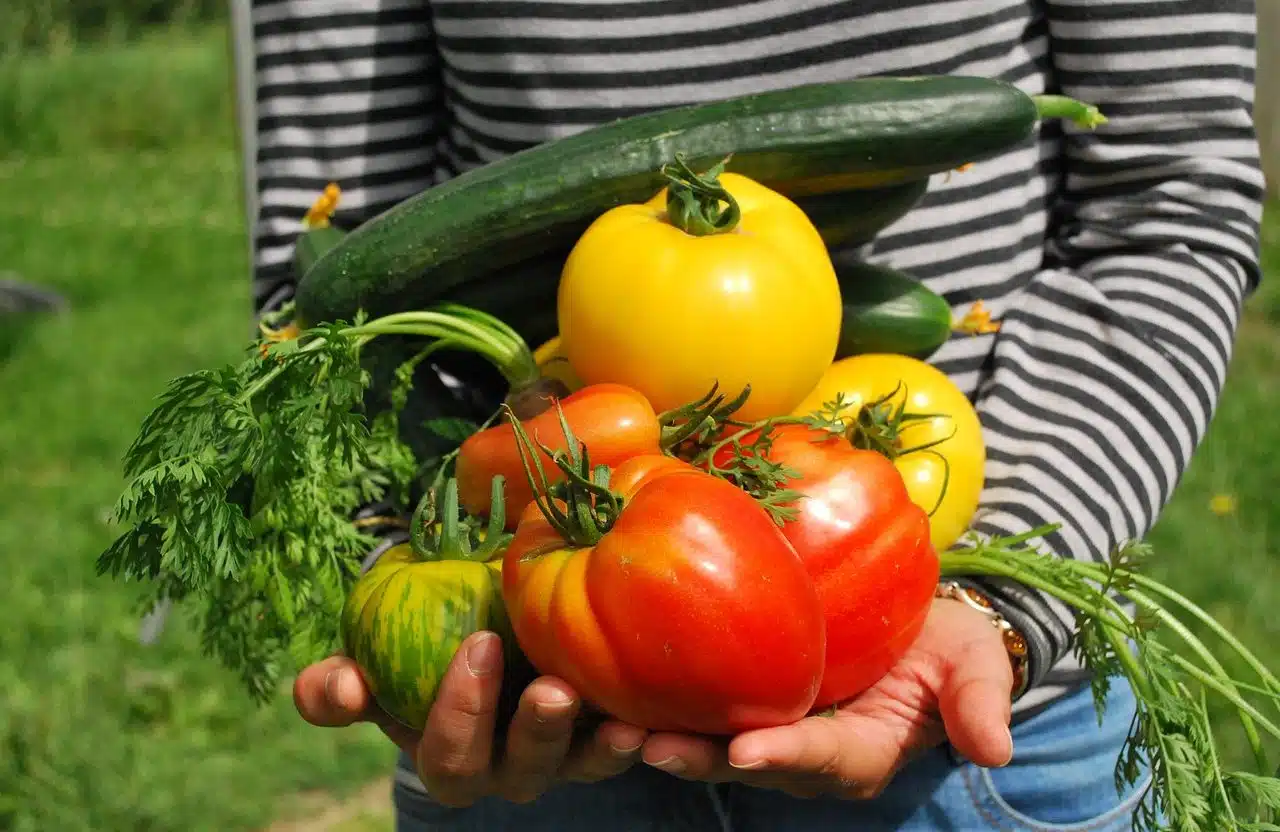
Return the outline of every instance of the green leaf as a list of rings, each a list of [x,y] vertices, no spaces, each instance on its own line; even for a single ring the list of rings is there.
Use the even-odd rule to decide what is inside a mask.
[[[422,424],[429,431],[444,439],[461,443],[474,434],[479,431],[479,425],[469,420],[458,418],[441,417],[428,420]]]

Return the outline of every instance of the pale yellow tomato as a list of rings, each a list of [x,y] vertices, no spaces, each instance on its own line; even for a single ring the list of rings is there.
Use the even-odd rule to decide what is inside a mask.
[[[905,453],[894,460],[913,501],[929,513],[933,545],[940,551],[952,546],[969,527],[976,512],[984,481],[985,451],[980,422],[972,403],[946,375],[931,365],[911,357],[888,354],[866,354],[834,362],[809,396],[794,410],[794,415],[806,415],[818,411],[841,395],[852,406],[844,413],[852,417],[857,408],[900,390],[887,403],[896,410],[906,396],[906,413],[940,414],[930,419],[904,422],[895,445],[899,452],[938,442],[929,449]]]

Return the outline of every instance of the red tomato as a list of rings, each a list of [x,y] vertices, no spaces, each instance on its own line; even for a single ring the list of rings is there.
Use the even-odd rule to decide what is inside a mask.
[[[535,504],[526,509],[503,561],[503,594],[511,624],[524,653],[540,672],[563,678],[587,700],[616,718],[651,729],[727,735],[796,721],[810,710],[821,681],[825,644],[823,616],[817,593],[802,563],[773,520],[749,495],[727,482],[668,456],[636,456],[614,469],[609,488],[621,501],[621,509],[603,534],[587,534],[571,544]]]
[[[911,501],[902,477],[890,460],[876,452],[855,448],[842,437],[801,425],[777,426],[765,457],[790,468],[797,476],[784,486],[803,495],[794,503],[795,517],[786,521],[781,530],[803,560],[817,588],[826,617],[827,653],[823,682],[814,706],[822,707],[847,700],[874,684],[895,664],[919,634],[932,601],[939,576],[939,562],[931,541],[928,514]],[[714,459],[719,467],[729,463],[732,451],[726,447]]]
[[[611,467],[636,454],[660,454],[661,426],[653,407],[640,393],[626,386],[607,383],[588,386],[560,400],[558,409],[552,405],[534,418],[520,420],[524,430],[534,440],[554,450],[566,450],[566,443],[560,420],[561,411],[576,439],[586,444],[591,462]],[[533,502],[534,491],[524,468],[512,424],[505,422],[471,435],[462,444],[457,458],[456,475],[461,505],[471,516],[486,517],[489,512],[493,476],[504,476],[504,504],[507,530],[514,529],[521,512]],[[544,452],[538,452],[550,484],[558,482],[564,477]]]

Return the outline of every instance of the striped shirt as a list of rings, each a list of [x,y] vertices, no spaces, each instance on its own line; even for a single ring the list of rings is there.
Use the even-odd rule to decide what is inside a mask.
[[[1263,184],[1251,116],[1255,43],[1253,3],[1236,0],[375,0],[260,0],[252,5],[257,91],[255,298],[261,310],[290,297],[289,251],[302,214],[329,180],[344,188],[338,222],[351,226],[436,183],[524,148],[639,112],[802,84],[876,74],[964,74],[1004,79],[1029,93],[1058,92],[1097,104],[1110,122],[1092,132],[1047,122],[1034,138],[961,174],[935,177],[922,203],[857,255],[910,271],[960,310],[979,298],[1003,324],[997,333],[954,337],[931,359],[974,399],[990,456],[976,532],[1001,535],[1060,521],[1047,545],[1059,556],[1093,560],[1151,528],[1205,432],[1223,383],[1243,300],[1259,281],[1257,249]],[[1074,623],[1070,610],[1016,583],[981,582],[1031,645],[1033,688],[1017,703],[1020,714],[1055,697],[1083,677],[1069,649]]]

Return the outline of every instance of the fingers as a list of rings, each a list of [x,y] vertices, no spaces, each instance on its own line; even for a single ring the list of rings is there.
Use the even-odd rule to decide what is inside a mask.
[[[644,742],[642,758],[645,763],[667,773],[685,778],[711,782],[722,782],[738,779],[733,769],[729,766],[725,741],[709,737],[674,733],[654,733]]]
[[[606,721],[599,726],[579,748],[572,752],[563,770],[563,777],[579,782],[595,782],[623,773],[640,759],[642,748],[648,733],[645,729],[617,721]]]
[[[319,727],[344,727],[362,720],[371,699],[354,661],[344,656],[333,656],[305,668],[296,678],[293,687],[294,702],[299,714],[308,722]]]
[[[750,732],[736,737],[728,747],[728,763],[744,780],[780,782],[787,791],[806,797],[828,794],[844,797],[868,798],[878,794],[904,763],[903,752],[918,745],[918,739],[892,736],[883,723],[872,718],[850,716],[846,717],[809,717],[790,725]]]
[[[1013,755],[1013,741],[1010,733],[1012,673],[1006,652],[997,637],[973,642],[971,647],[960,652],[945,670],[938,693],[938,704],[949,741],[959,753],[977,765],[987,767],[1001,767],[1009,763]]]
[[[508,732],[505,754],[498,776],[497,791],[504,799],[520,803],[534,800],[555,780],[569,750],[573,735],[575,718],[581,705],[578,697],[568,685],[556,678],[544,677],[536,680],[523,692]]]
[[[387,715],[375,702],[355,662],[347,657],[333,656],[304,669],[295,680],[293,690],[295,706],[303,718],[310,723],[322,727],[345,727],[358,722],[371,722],[377,725],[389,739],[401,748],[412,753],[418,739],[417,734]]]
[[[495,715],[501,686],[502,668],[502,650],[500,638],[492,632],[481,632],[472,635],[461,644],[442,680],[418,747],[417,760],[419,774],[433,799],[447,806],[465,807],[488,790]]]
[[[653,734],[643,747],[643,762],[681,778],[709,782],[740,782],[757,787],[779,789],[800,797],[813,797],[828,791],[825,775],[817,776],[791,768],[768,765],[735,765],[736,757],[731,763],[730,750],[734,745],[726,738],[715,738],[678,734]]]

